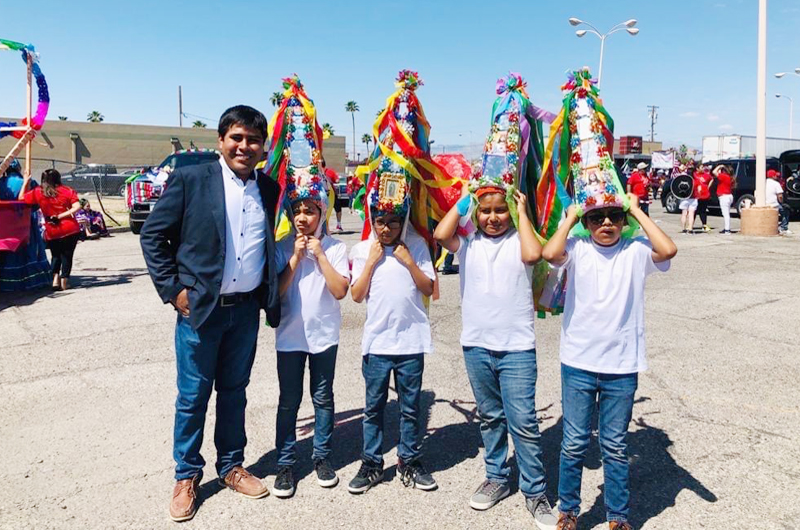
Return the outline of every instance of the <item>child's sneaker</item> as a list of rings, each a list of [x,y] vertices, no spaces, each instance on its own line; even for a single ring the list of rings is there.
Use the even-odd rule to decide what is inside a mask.
[[[336,227],[336,231],[338,232],[342,232],[343,230],[342,226],[341,224],[337,224]]]
[[[486,479],[470,498],[470,507],[476,510],[486,510],[490,508],[506,497],[510,494],[510,489],[507,484],[493,481]]]
[[[556,530],[557,518],[552,514],[552,509],[545,495],[543,494],[536,497],[532,497],[526,498],[526,506],[534,518],[537,527],[541,530]]]
[[[363,462],[356,476],[351,481],[348,486],[348,492],[355,494],[364,493],[374,486],[382,481],[383,477],[383,470],[382,466],[377,465],[366,462]]]
[[[321,458],[314,461],[315,472],[317,476],[318,484],[323,487],[328,488],[338,485],[339,479],[329,462],[326,458]]]
[[[710,232],[711,230],[711,228],[707,225],[703,225],[702,229],[703,229],[704,232]]]
[[[633,530],[633,527],[626,521],[610,521],[609,524],[609,530]]]
[[[273,493],[276,497],[283,498],[289,498],[295,493],[295,485],[293,477],[292,466],[282,466],[279,470],[274,483],[273,489]]]
[[[420,460],[417,459],[407,464],[400,459],[398,463],[398,472],[400,479],[404,486],[409,486],[426,491],[437,489],[437,484],[431,475],[426,470]]]

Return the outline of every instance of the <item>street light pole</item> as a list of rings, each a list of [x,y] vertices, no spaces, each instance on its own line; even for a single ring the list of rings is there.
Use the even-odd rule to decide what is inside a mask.
[[[788,99],[790,103],[789,126],[789,140],[793,139],[793,98],[780,94],[776,94],[776,98],[781,98]]]
[[[759,0],[758,25],[757,94],[757,129],[756,152],[756,177],[755,198],[757,207],[765,207],[766,197],[765,191],[766,185],[766,81],[767,47],[767,0]]]
[[[585,25],[592,29],[582,29],[576,31],[576,35],[581,39],[587,33],[591,33],[597,36],[601,40],[600,57],[598,69],[597,85],[600,85],[602,77],[604,50],[605,39],[610,35],[616,32],[624,30],[633,37],[639,33],[639,29],[634,27],[637,23],[637,19],[630,19],[624,22],[618,24],[602,35],[599,30],[591,24],[587,22],[574,17],[567,19],[572,26]]]

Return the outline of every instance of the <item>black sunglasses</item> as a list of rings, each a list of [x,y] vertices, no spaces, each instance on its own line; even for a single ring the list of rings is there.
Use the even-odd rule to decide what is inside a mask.
[[[626,214],[622,211],[614,211],[607,214],[600,212],[592,212],[586,215],[587,221],[592,224],[597,225],[603,224],[607,217],[613,225],[614,224],[622,222],[625,218]]]
[[[377,218],[374,223],[377,228],[382,229],[386,227],[392,230],[400,228],[402,224],[402,220],[395,219],[387,222],[380,218]]]

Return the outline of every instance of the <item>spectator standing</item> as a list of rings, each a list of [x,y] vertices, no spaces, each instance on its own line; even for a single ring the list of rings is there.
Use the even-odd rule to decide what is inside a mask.
[[[713,178],[709,170],[708,166],[702,166],[695,172],[694,179],[695,196],[698,202],[697,207],[697,213],[700,218],[702,225],[702,230],[707,233],[711,230],[707,223],[707,211],[709,200],[711,196],[710,187]]]
[[[19,198],[28,204],[35,204],[39,206],[45,219],[45,239],[52,256],[52,287],[56,290],[68,290],[74,253],[79,237],[80,227],[74,216],[80,207],[79,199],[75,191],[61,183],[61,175],[56,169],[46,169],[41,176],[41,186],[27,192],[31,177],[26,176],[23,182]]]
[[[779,231],[780,235],[789,235],[793,233],[788,228],[790,212],[788,205],[784,202],[783,189],[780,183],[780,172],[773,169],[767,170],[766,193],[766,205],[778,209],[779,217]]]
[[[692,194],[689,198],[681,199],[679,204],[679,208],[681,211],[681,225],[683,234],[693,234],[694,217],[698,206],[698,201],[695,194],[696,186],[693,186]],[[678,173],[674,178],[682,176],[689,176],[689,169],[683,164],[678,167]]]
[[[723,234],[731,234],[730,225],[730,210],[733,200],[732,190],[735,186],[729,170],[725,165],[717,165],[714,169],[712,173],[716,180],[716,192],[718,199],[724,222],[724,227],[720,233]]]
[[[636,170],[631,174],[627,181],[627,192],[636,195],[639,199],[640,207],[643,212],[644,213],[649,216],[649,207],[650,201],[649,197],[650,189],[650,180],[646,172],[647,164],[642,162],[637,165]]]

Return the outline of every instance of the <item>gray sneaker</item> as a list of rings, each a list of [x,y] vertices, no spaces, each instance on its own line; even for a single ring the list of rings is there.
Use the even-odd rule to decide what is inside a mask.
[[[526,506],[533,516],[535,520],[536,525],[539,530],[556,530],[557,521],[557,517],[553,514],[552,509],[545,495],[541,495],[539,496],[526,498]]]
[[[511,493],[508,484],[496,482],[486,479],[470,498],[470,506],[476,510],[486,510],[490,508],[506,497]]]

